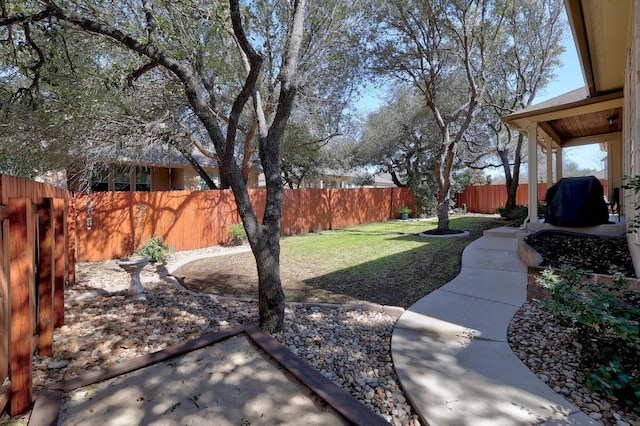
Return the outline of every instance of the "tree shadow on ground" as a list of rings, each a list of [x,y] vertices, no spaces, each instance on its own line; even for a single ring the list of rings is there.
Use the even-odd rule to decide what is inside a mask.
[[[474,231],[471,236],[441,239],[420,237],[416,235],[402,235],[391,238],[396,241],[408,241],[419,244],[416,248],[328,273],[319,272],[312,264],[282,265],[281,279],[287,301],[322,303],[345,303],[359,301],[404,307],[408,307],[420,298],[450,281],[459,273],[461,256],[464,247],[481,234]],[[257,298],[257,274],[252,253],[241,253],[233,255],[197,260],[179,268],[172,273],[183,285],[192,290],[221,296]]]

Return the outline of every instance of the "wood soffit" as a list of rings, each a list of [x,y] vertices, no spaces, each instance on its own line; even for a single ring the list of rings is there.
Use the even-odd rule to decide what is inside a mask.
[[[548,121],[547,123],[562,140],[618,132],[622,131],[622,107],[600,111]]]

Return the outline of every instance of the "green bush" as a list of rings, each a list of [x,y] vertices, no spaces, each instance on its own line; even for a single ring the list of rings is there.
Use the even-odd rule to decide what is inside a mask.
[[[521,226],[524,222],[528,215],[528,206],[515,206],[509,214],[508,217],[512,222],[514,226]]]
[[[595,283],[586,279],[581,271],[567,270],[563,276],[559,276],[547,270],[538,279],[538,283],[548,289],[552,300],[542,303],[551,310],[559,321],[576,329],[576,338],[582,346],[580,357],[583,366],[587,372],[586,383],[587,387],[601,393],[614,396],[630,408],[640,413],[640,366],[637,361],[640,357],[640,335],[639,328],[640,316],[639,295],[629,290],[624,289],[624,279],[620,276],[611,284]]]
[[[151,263],[165,262],[168,254],[174,251],[172,247],[168,244],[164,242],[162,237],[154,235],[145,242],[134,254],[142,256],[147,256],[151,259]]]
[[[229,244],[242,244],[246,239],[246,232],[242,223],[235,223],[230,226],[228,232]]]

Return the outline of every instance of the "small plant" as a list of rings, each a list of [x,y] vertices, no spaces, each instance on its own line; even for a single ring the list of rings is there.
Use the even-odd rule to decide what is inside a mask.
[[[589,388],[605,394],[614,396],[633,410],[640,412],[640,370],[637,363],[640,358],[640,333],[639,329],[640,311],[637,294],[624,288],[624,279],[620,276],[611,284],[595,283],[586,279],[580,270],[568,270],[561,277],[547,270],[538,279],[538,283],[550,291],[551,301],[542,303],[554,313],[559,322],[575,328],[576,339],[582,345],[581,362],[587,371],[586,383]]]
[[[501,216],[502,217],[506,217],[506,208],[504,206],[500,206],[496,208],[495,212]]]
[[[155,263],[162,262],[166,261],[167,255],[174,251],[173,247],[166,243],[161,236],[154,235],[145,242],[134,254],[136,255],[149,257],[151,263]]]
[[[413,210],[407,206],[402,206],[397,209],[397,213],[400,214],[400,215],[402,219],[406,219],[410,213],[411,214],[413,211]]]
[[[230,226],[228,232],[229,244],[234,245],[239,245],[243,244],[246,239],[246,232],[242,223],[235,223]]]

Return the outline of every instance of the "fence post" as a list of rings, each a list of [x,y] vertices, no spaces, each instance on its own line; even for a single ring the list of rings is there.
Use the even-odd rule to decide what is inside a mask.
[[[4,380],[9,374],[10,353],[9,349],[10,323],[10,296],[9,265],[9,241],[8,234],[9,230],[8,223],[8,210],[6,206],[0,206],[0,288],[0,321],[2,325],[0,328],[0,380]]]
[[[54,199],[53,202],[54,234],[54,243],[53,300],[54,327],[58,328],[64,325],[64,290],[65,284],[70,275],[71,267],[68,248],[69,242],[69,237],[67,231],[67,216],[65,210],[65,203],[63,199]],[[75,282],[75,275],[73,279]]]
[[[65,243],[68,261],[68,270],[66,284],[72,286],[76,284],[75,264],[76,262],[76,233],[75,209],[75,199],[73,198],[64,202],[65,214],[65,222],[66,220],[65,228],[67,231],[65,238]]]
[[[39,240],[38,281],[38,291],[39,295],[38,312],[38,344],[39,354],[43,356],[53,356],[53,328],[54,316],[53,297],[54,241],[54,232],[56,225],[53,214],[53,206],[51,198],[45,198],[38,206],[38,211],[39,229],[38,236]]]
[[[11,355],[11,393],[10,412],[11,416],[27,412],[32,402],[32,380],[34,320],[32,314],[32,304],[35,300],[34,277],[34,248],[35,244],[33,207],[30,199],[21,198],[9,198],[8,202],[9,230],[11,317],[10,351]]]

